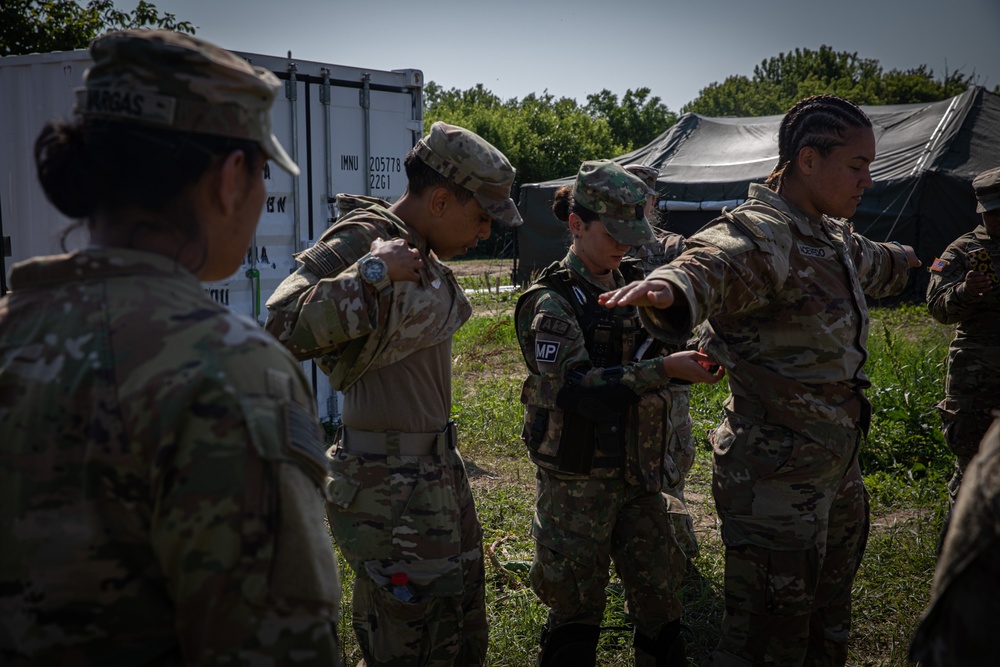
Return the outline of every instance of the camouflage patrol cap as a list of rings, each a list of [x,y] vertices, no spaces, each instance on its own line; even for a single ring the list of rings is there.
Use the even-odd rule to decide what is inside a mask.
[[[618,164],[608,160],[584,162],[577,175],[572,194],[574,202],[598,214],[608,232],[617,242],[625,245],[636,246],[654,241],[655,237],[649,224],[644,215],[647,188],[640,179],[630,174]]]
[[[85,117],[140,124],[156,128],[256,141],[268,157],[295,177],[300,171],[270,130],[270,109],[280,85],[278,79],[269,71],[253,66],[230,52],[204,41],[185,34],[160,30],[129,30],[109,33],[95,39],[89,47],[94,63],[84,74],[84,87],[77,90],[76,112]]]
[[[659,174],[659,170],[653,167],[637,164],[625,165],[624,169],[631,174],[639,178],[650,190],[649,194],[656,195],[656,184]]]
[[[1000,166],[980,173],[973,181],[972,184],[978,201],[977,212],[982,213],[998,209],[1000,209]]]
[[[428,135],[419,141],[414,149],[418,158],[434,170],[473,193],[477,201],[489,215],[505,225],[516,226],[521,224],[522,220],[509,193],[514,180],[515,170],[507,159],[498,149],[476,134],[466,129],[439,121],[433,124]]]

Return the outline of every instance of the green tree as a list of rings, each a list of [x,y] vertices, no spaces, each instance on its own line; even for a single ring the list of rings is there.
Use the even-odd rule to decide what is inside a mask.
[[[94,37],[106,31],[147,27],[167,29],[194,34],[195,26],[187,21],[178,21],[173,13],[160,14],[152,3],[141,0],[133,11],[125,12],[117,9],[112,0],[91,0],[84,6],[72,0],[3,0],[0,4],[0,56],[68,50],[86,48]]]
[[[444,89],[434,82],[428,82],[424,90],[426,127],[439,120],[465,127],[479,134],[499,148],[518,170],[518,184],[549,180],[574,174],[584,160],[615,157],[647,143],[670,127],[677,119],[647,88],[626,92],[620,103],[615,95],[606,90],[588,97],[588,103],[584,108],[571,98],[558,98],[547,92],[504,101],[481,85],[466,90]]]
[[[934,78],[933,72],[924,65],[912,69],[884,71],[877,60],[859,57],[857,53],[837,52],[825,45],[816,50],[798,49],[765,60],[755,67],[752,78],[740,75],[728,77],[721,83],[713,83],[700,91],[699,97],[684,107],[682,111],[711,116],[757,116],[782,114],[799,99],[816,94],[835,94],[860,104],[873,105],[898,104],[941,100],[961,93],[973,82],[973,76],[956,71],[939,80]]]
[[[604,88],[600,93],[588,95],[585,109],[592,117],[606,119],[616,142],[626,147],[626,152],[645,145],[654,139],[676,122],[676,115],[663,105],[660,97],[650,97],[651,89],[643,87],[635,91],[627,90],[620,103],[616,95]]]

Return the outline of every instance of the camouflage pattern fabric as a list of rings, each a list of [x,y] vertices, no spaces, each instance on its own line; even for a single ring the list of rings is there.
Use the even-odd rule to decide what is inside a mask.
[[[300,171],[270,131],[271,106],[281,86],[276,76],[266,69],[251,66],[247,61],[224,49],[186,34],[168,31],[141,29],[108,33],[95,39],[89,48],[94,64],[85,72],[83,88],[77,89],[76,112],[84,117],[124,122],[177,131],[253,140],[260,144],[266,155],[295,177]]]
[[[453,333],[471,316],[471,306],[450,270],[429,251],[426,241],[381,203],[340,195],[337,203],[350,211],[298,258],[302,265],[281,284],[267,304],[270,311],[266,325],[298,358],[316,358],[335,386],[344,392],[343,417],[347,427],[379,432],[399,431],[416,432],[440,431],[448,422],[451,403],[450,352]],[[483,665],[488,642],[482,536],[464,466],[457,448],[426,457],[354,453],[337,443],[329,452],[334,478],[329,516],[334,538],[357,576],[353,596],[353,625],[367,665]],[[359,278],[357,263],[376,238],[403,238],[420,251],[424,266],[419,282],[396,282],[384,293]],[[406,572],[417,596],[414,602],[401,602],[391,593],[390,578],[395,572]],[[435,373],[424,373],[428,357],[436,362]],[[395,392],[388,402],[396,409],[385,409],[386,392]]]
[[[663,625],[681,617],[682,607],[677,592],[684,569],[684,556],[676,546],[670,524],[666,519],[663,497],[617,479],[582,479],[564,476],[538,468],[536,510],[532,526],[536,547],[530,575],[533,590],[548,608],[548,628],[570,623],[600,625],[606,604],[606,587],[610,578],[609,566],[612,561],[625,589],[626,612],[641,633],[649,637],[656,637]]]
[[[979,225],[971,232],[961,236],[950,244],[931,266],[927,297],[928,308],[933,317],[941,323],[955,325],[955,336],[950,345],[944,398],[937,406],[941,414],[946,443],[956,456],[956,471],[948,486],[954,503],[964,470],[977,451],[981,440],[992,420],[991,411],[1000,408],[1000,287],[996,287],[980,297],[968,293],[964,282],[966,273],[970,270],[969,252],[979,248],[988,250],[995,266],[1000,266],[1000,240],[990,237],[984,225]]]
[[[295,360],[254,323],[209,300],[195,277],[166,257],[134,251],[93,249],[69,255],[33,259],[13,267],[12,293],[0,301],[0,656],[2,664],[144,665],[242,663],[339,664],[336,627],[340,585],[327,531],[323,527],[324,491],[328,470],[311,392]]]
[[[721,640],[709,663],[712,667],[731,667],[762,663],[789,665],[846,665],[850,615],[851,584],[861,559],[868,532],[866,494],[856,457],[836,455],[823,443],[815,443],[779,425],[727,411],[727,418],[711,436],[714,453],[713,495],[722,521],[722,538],[726,547],[725,606]]]
[[[979,453],[968,467],[944,542],[944,546],[935,569],[930,602],[915,632],[910,646],[909,659],[925,667],[959,667],[1000,664],[1000,645],[995,640],[996,620],[1000,615],[1000,489],[1000,420],[994,422],[982,441]]]
[[[863,371],[868,324],[865,296],[882,297],[900,292],[907,282],[907,260],[901,247],[875,243],[853,233],[847,222],[805,216],[768,188],[752,183],[747,202],[687,239],[688,251],[649,277],[665,280],[686,298],[688,310],[642,308],[643,321],[652,332],[672,339],[707,319],[698,330],[700,346],[726,368],[731,394],[721,431],[737,434],[747,419],[765,429],[759,437],[772,450],[769,461],[752,468],[743,463],[745,442],[739,438],[724,452],[719,448],[729,440],[717,431],[714,456],[715,498],[727,551],[727,608],[717,664],[742,664],[790,655],[812,656],[802,664],[843,664],[852,577],[845,574],[845,563],[861,556],[854,541],[863,533],[867,512],[858,513],[852,461],[868,419],[868,404],[862,391],[870,385]],[[845,575],[823,595],[783,609],[770,606],[766,580],[728,578],[752,550],[784,562],[783,550],[800,552],[814,549],[809,581],[821,582]],[[756,502],[748,495],[767,469],[787,480],[795,477],[798,466],[804,466],[802,478],[812,479],[817,506],[815,519],[787,513],[796,495],[778,496],[769,504]],[[776,633],[765,646],[752,639],[746,629],[755,613],[775,616]],[[798,448],[826,451],[824,475],[810,477],[819,453],[803,459],[787,457],[784,444],[792,437]],[[811,616],[815,638],[827,633],[824,642],[803,643],[803,635],[782,620],[791,613]],[[727,481],[749,474],[748,487],[719,495]],[[801,585],[804,574],[792,568],[787,575]],[[776,524],[782,529],[768,532],[763,527]],[[772,578],[781,578],[781,570],[773,570]]]
[[[481,531],[463,461],[454,447],[439,455],[415,456],[355,454],[338,447],[333,452],[335,496],[330,514],[331,526],[337,543],[356,575],[352,623],[369,667],[380,665],[460,666],[484,664],[488,633],[485,603],[485,576]],[[406,572],[415,602],[397,600],[390,588],[393,573]]]
[[[692,517],[687,509],[684,494],[685,478],[693,465],[696,449],[693,434],[693,425],[690,413],[690,385],[670,383],[668,387],[672,395],[670,418],[673,431],[664,461],[663,493],[677,542],[688,559],[692,559],[698,555],[698,541]],[[646,274],[670,262],[686,249],[686,241],[683,235],[652,227],[657,239],[653,243],[645,244],[634,249],[634,256]],[[687,346],[670,345],[666,348],[670,352],[679,351]],[[657,172],[653,170],[652,178],[654,183]]]
[[[647,188],[641,179],[627,172],[617,163],[607,160],[585,161],[578,172],[572,191],[574,201],[597,214],[611,236],[621,244],[635,246],[654,241],[654,234],[644,214]]]
[[[675,594],[685,560],[675,540],[660,488],[662,459],[672,431],[669,419],[671,400],[660,358],[631,362],[636,346],[624,345],[620,383],[640,396],[635,419],[630,419],[627,454],[624,465],[600,465],[600,451],[589,476],[562,474],[528,450],[539,469],[535,518],[532,531],[537,546],[530,576],[534,591],[549,608],[549,628],[566,623],[599,624],[606,601],[604,589],[609,579],[608,562],[613,560],[626,588],[627,612],[643,633],[654,638],[663,624],[679,618],[682,610]],[[539,451],[555,454],[560,445],[564,415],[555,402],[568,372],[583,367],[580,385],[597,389],[610,381],[602,377],[603,368],[591,367],[581,328],[571,305],[554,290],[541,288],[528,290],[519,301],[515,325],[518,338],[529,372],[522,391],[526,430],[535,423],[539,409],[549,410],[547,425]],[[606,288],[571,250],[560,264],[579,275],[587,286],[584,298],[594,299]],[[612,272],[616,284],[626,284],[619,271]]]
[[[357,198],[342,195],[337,198],[353,209],[325,232],[315,244],[298,256],[300,267],[282,282],[267,302],[269,314],[264,326],[299,359],[313,358],[329,377],[335,390],[346,391],[365,372],[398,363],[413,352],[445,340],[471,315],[471,305],[457,285],[450,269],[429,255],[426,241],[388,210],[384,201],[365,207],[358,206]],[[378,239],[401,238],[420,250],[425,267],[419,282],[397,282],[390,293],[380,294],[360,278],[356,261],[369,252],[371,241]],[[438,302],[442,293],[453,294],[456,304]]]
[[[667,231],[654,226],[652,230],[655,237],[654,241],[635,247],[631,255],[640,261],[644,271],[648,273],[663,265],[668,263],[681,254],[686,248],[685,238],[683,235]]]
[[[519,226],[523,222],[514,202],[510,197],[510,191],[514,181],[516,171],[501,152],[480,136],[464,128],[437,121],[432,126],[427,136],[418,141],[415,150],[417,156],[427,165],[460,186],[472,192],[475,198],[485,211],[498,222],[507,226]]]

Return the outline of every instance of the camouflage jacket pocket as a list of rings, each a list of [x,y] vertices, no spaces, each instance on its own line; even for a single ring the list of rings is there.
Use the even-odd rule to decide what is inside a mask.
[[[362,485],[358,481],[338,472],[334,472],[328,481],[327,486],[328,495],[330,502],[344,509],[348,508]]]

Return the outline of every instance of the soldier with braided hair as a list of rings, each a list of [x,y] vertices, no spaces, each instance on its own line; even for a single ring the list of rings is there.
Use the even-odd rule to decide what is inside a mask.
[[[639,305],[645,326],[658,337],[682,336],[695,325],[702,349],[726,368],[730,387],[723,420],[711,436],[714,453],[713,491],[725,546],[725,607],[721,640],[709,663],[714,667],[760,665],[845,665],[850,624],[851,588],[867,539],[869,509],[856,454],[870,422],[870,405],[865,397],[868,320],[865,296],[885,297],[903,290],[909,269],[920,265],[911,247],[893,243],[876,243],[855,233],[846,218],[854,214],[865,189],[873,185],[869,170],[877,149],[871,122],[861,109],[847,100],[824,94],[799,101],[785,114],[779,129],[779,160],[765,184],[750,184],[747,202],[716,219],[687,240],[687,251],[642,280],[600,296],[604,306]]]

